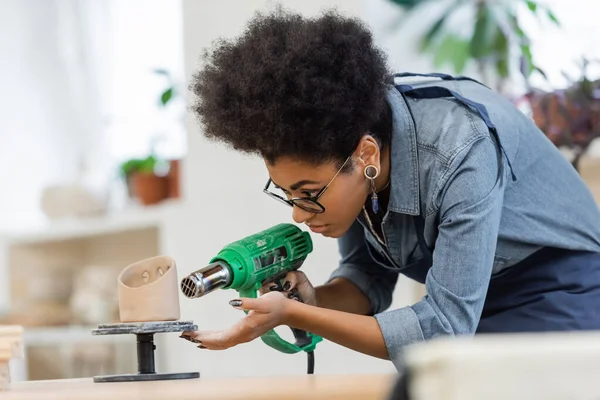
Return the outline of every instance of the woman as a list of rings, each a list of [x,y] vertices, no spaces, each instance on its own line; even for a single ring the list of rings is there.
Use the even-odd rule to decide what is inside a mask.
[[[198,99],[194,109],[208,137],[225,143],[240,151],[263,156],[269,176],[265,192],[290,207],[295,222],[305,224],[314,232],[339,240],[341,263],[324,286],[313,287],[303,272],[289,274],[283,291],[267,292],[258,299],[237,299],[231,305],[251,312],[236,325],[222,332],[186,332],[207,349],[224,349],[254,339],[275,326],[286,325],[305,330],[362,353],[392,361],[399,369],[404,346],[443,335],[471,335],[475,333],[599,329],[600,321],[600,211],[580,176],[536,126],[509,102],[478,82],[438,75],[407,80],[406,75],[390,76],[383,53],[373,45],[371,34],[358,20],[344,18],[331,12],[314,19],[280,12],[255,16],[240,39],[221,42],[207,58],[205,67],[195,76],[192,88]],[[427,295],[411,306],[388,310],[399,273],[426,285]],[[303,302],[288,298],[295,289]]]

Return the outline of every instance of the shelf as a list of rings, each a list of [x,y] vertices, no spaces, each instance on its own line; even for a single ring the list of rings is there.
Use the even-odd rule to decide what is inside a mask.
[[[63,327],[24,328],[23,341],[26,347],[50,346],[88,342],[92,344],[101,343],[129,343],[133,345],[135,342],[135,335],[92,335],[91,332],[97,326],[67,326]]]
[[[0,230],[0,238],[11,244],[28,244],[44,242],[50,242],[109,234],[160,226],[165,219],[167,214],[178,207],[179,202],[164,202],[154,206],[139,206],[97,217],[51,221],[31,226],[21,227],[13,227],[9,229]]]

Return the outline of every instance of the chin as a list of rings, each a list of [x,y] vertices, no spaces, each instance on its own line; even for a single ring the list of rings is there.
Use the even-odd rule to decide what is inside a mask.
[[[344,232],[340,232],[340,230],[332,227],[329,228],[331,229],[328,229],[320,234],[325,237],[332,238],[336,239],[342,236]]]

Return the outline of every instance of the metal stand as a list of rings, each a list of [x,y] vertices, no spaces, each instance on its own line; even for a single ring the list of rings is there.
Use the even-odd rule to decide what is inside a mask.
[[[99,325],[97,329],[92,330],[92,335],[129,334],[135,334],[137,339],[137,354],[138,372],[130,374],[112,375],[97,376],[93,377],[93,382],[118,382],[164,380],[189,379],[199,378],[199,372],[173,373],[156,373],[154,351],[156,347],[154,343],[154,333],[175,332],[192,331],[197,330],[197,326],[190,321],[165,321],[163,322],[130,323],[103,325]]]

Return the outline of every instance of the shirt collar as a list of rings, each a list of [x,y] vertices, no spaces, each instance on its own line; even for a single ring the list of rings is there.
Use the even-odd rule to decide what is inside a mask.
[[[392,112],[392,126],[390,154],[390,197],[388,209],[394,212],[412,215],[420,215],[419,188],[418,159],[415,125],[405,99],[394,86],[389,85],[386,97]]]

